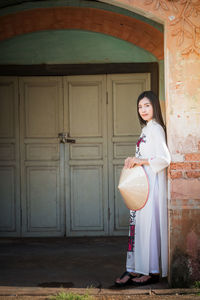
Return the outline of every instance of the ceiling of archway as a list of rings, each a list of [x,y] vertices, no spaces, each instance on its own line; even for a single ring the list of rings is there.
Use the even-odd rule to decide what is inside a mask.
[[[158,60],[163,59],[163,33],[154,27],[140,20],[116,13],[95,8],[77,7],[51,7],[49,8],[39,8],[31,10],[23,11],[6,15],[0,17],[0,28],[3,28],[0,32],[0,40],[4,40],[15,36],[38,31],[45,30],[72,29],[79,29],[102,33],[110,35],[132,43],[150,52],[157,57]]]

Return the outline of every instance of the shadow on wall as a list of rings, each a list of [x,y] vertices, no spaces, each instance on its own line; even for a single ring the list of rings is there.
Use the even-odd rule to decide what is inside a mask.
[[[195,257],[188,255],[190,254],[185,253],[177,247],[176,247],[174,251],[174,252],[171,263],[171,284],[172,288],[186,288],[191,287],[193,286],[195,281],[199,281],[200,279],[200,248],[198,251],[198,255],[196,259]]]

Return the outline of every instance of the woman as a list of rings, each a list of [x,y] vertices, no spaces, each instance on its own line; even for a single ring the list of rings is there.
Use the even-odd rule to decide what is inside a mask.
[[[143,285],[158,282],[161,270],[162,277],[167,276],[168,256],[168,251],[167,208],[166,177],[166,169],[170,162],[170,155],[166,144],[165,131],[165,126],[162,117],[159,100],[155,94],[151,91],[145,91],[138,97],[137,104],[137,110],[140,123],[143,127],[141,134],[136,146],[136,152],[135,157],[128,157],[125,161],[125,167],[130,168],[136,165],[140,165],[144,167],[148,177],[150,190],[148,200],[144,208],[138,211],[130,211],[130,221],[129,238],[126,267],[126,271],[121,277],[116,279],[115,285],[119,287],[130,285]]]

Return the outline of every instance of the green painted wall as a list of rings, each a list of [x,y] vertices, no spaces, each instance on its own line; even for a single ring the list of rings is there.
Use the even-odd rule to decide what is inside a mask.
[[[42,31],[15,37],[4,41],[0,43],[0,64],[40,64],[45,63],[51,64],[84,63],[88,63],[139,62],[153,62],[157,61],[155,56],[143,49],[123,40],[110,36],[104,34],[78,30],[55,30],[51,31]]]

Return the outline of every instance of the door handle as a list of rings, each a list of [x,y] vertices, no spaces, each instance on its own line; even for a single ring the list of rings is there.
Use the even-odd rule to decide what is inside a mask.
[[[65,141],[68,143],[75,143],[77,141],[75,139],[67,138]]]
[[[75,139],[69,138],[68,137],[68,133],[63,132],[58,134],[58,138],[60,139],[60,143],[65,143],[63,144],[68,143],[74,143],[77,141]]]

